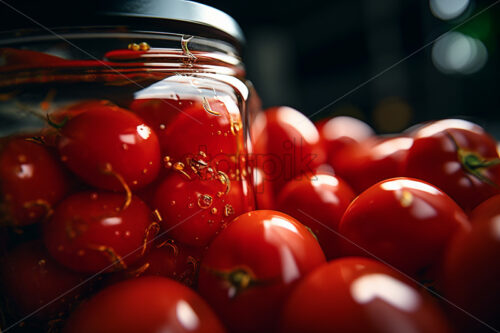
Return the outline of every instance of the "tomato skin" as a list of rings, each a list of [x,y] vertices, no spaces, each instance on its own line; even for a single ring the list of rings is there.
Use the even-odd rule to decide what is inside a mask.
[[[166,127],[165,132],[162,136],[160,142],[162,150],[172,161],[184,161],[186,157],[197,155],[201,152],[205,154],[210,161],[214,162],[217,169],[228,174],[235,173],[240,166],[238,158],[244,153],[243,130],[239,110],[236,105],[232,105],[217,99],[206,99],[204,103],[196,101],[191,107],[187,107],[173,119],[170,125]]]
[[[85,275],[73,272],[61,266],[51,258],[40,241],[32,241],[18,245],[1,259],[2,267],[0,274],[1,288],[3,292],[13,304],[16,311],[16,320],[37,311],[34,315],[35,320],[46,320],[57,317],[69,310],[89,289],[89,284],[82,284],[79,288],[74,288],[85,280]],[[71,290],[73,290],[61,297],[59,296]]]
[[[425,270],[430,269],[438,262],[445,247],[455,232],[462,229],[468,229],[470,225],[464,212],[455,202],[444,193],[432,185],[419,180],[401,177],[387,180],[377,183],[359,195],[347,209],[340,223],[339,229],[341,234],[358,246],[346,242],[342,243],[343,254],[348,255],[369,256],[373,255],[408,274],[416,277]]]
[[[0,188],[5,207],[5,214],[13,225],[23,226],[39,222],[50,215],[53,208],[71,189],[72,185],[67,172],[64,167],[57,159],[53,151],[49,148],[37,143],[27,141],[23,138],[17,138],[8,142],[2,151],[0,157],[0,177],[1,181]]]
[[[472,212],[471,220],[472,226],[470,232],[463,231],[457,234],[447,249],[443,269],[443,276],[441,284],[445,296],[458,306],[496,329],[500,329],[500,319],[497,305],[500,294],[500,286],[498,282],[500,278],[500,268],[498,264],[498,259],[500,255],[500,195],[491,198],[480,205]],[[471,332],[492,332],[489,328],[468,316],[462,312],[450,307],[459,324],[466,328],[464,331]]]
[[[245,332],[265,332],[273,330],[283,301],[293,284],[310,271],[326,261],[319,245],[311,233],[296,220],[280,212],[263,210],[246,213],[238,217],[214,239],[203,258],[198,282],[199,292],[213,307],[230,331]],[[246,279],[237,280],[233,273],[243,271]]]
[[[491,160],[499,158],[495,140],[480,127],[467,121],[454,119],[448,119],[431,123],[416,130],[414,136],[414,143],[409,152],[403,166],[403,171],[405,176],[421,179],[433,184],[441,189],[456,201],[467,213],[481,202],[496,194],[500,193],[500,164],[488,167],[480,167],[476,169],[481,175],[489,180],[493,185],[489,184],[467,171],[464,163],[459,156],[459,151],[472,153],[481,159]]]
[[[309,332],[313,333],[326,332],[348,332],[352,333],[379,332],[415,332],[438,333],[451,331],[444,317],[434,305],[424,295],[420,293],[409,284],[404,276],[379,262],[364,258],[349,257],[335,260],[321,266],[310,273],[295,287],[287,301],[282,314],[281,325],[281,332]]]
[[[375,134],[372,128],[362,121],[352,117],[346,116],[339,116],[322,121],[316,124],[323,144],[324,145],[328,156],[327,160],[331,165],[335,165],[338,159],[337,155],[340,151],[349,146],[366,140],[374,136]]]
[[[265,178],[273,186],[272,195],[277,196],[282,187],[289,181],[304,173],[311,172],[318,166],[325,162],[326,154],[320,140],[319,134],[313,123],[299,111],[289,107],[272,107],[257,116],[251,129],[251,134],[253,142],[253,151],[252,160],[253,166],[258,168],[262,171]]]
[[[314,174],[310,175],[305,175],[299,180],[295,180],[288,183],[283,189],[280,194],[277,207],[281,211],[295,218],[311,229],[318,239],[327,259],[330,260],[340,256],[340,237],[338,234],[338,226],[342,217],[350,202],[354,199],[355,195],[351,188],[341,179],[332,175],[322,174]]]
[[[413,139],[409,137],[393,137],[391,138],[372,138],[357,143],[353,143],[338,152],[334,161],[331,162],[336,174],[345,180],[357,193],[361,193],[372,185],[382,180],[396,177],[403,176],[402,165],[413,142]]]
[[[141,248],[147,235],[147,230],[152,222],[152,216],[148,206],[137,197],[133,195],[129,207],[121,209],[125,199],[125,195],[103,192],[80,192],[67,198],[58,205],[51,220],[44,225],[43,234],[45,244],[51,255],[60,263],[66,267],[78,272],[97,272],[108,267],[117,259],[111,253],[98,248],[105,247],[124,260],[121,264],[116,264],[107,271],[124,267],[138,260],[141,255]]]
[[[86,333],[90,332],[97,333],[120,333],[193,332],[209,332],[217,333],[225,331],[223,327],[213,312],[195,292],[177,282],[166,278],[149,276],[125,281],[106,288],[92,298],[75,311],[69,319],[63,331],[65,333]]]
[[[145,276],[157,276],[166,277],[177,281],[189,287],[194,287],[199,268],[200,259],[202,255],[202,249],[189,247],[177,243],[171,239],[167,239],[163,241],[156,241],[150,250],[137,262],[132,266],[125,270],[110,274],[106,280],[104,285],[110,285],[123,280]]]
[[[199,247],[207,245],[220,229],[224,227],[234,216],[233,202],[240,202],[242,198],[234,196],[231,191],[225,195],[226,186],[217,179],[202,179],[184,175],[173,171],[158,187],[154,196],[153,207],[158,210],[162,218],[161,224],[171,237],[184,244]]]
[[[87,183],[98,188],[110,190],[122,190],[123,186],[115,175],[120,175],[130,188],[135,189],[148,184],[154,180],[158,174],[160,167],[160,150],[157,136],[140,118],[127,110],[111,106],[107,107],[102,106],[89,109],[70,119],[62,128],[58,144],[58,148],[61,158],[72,171]]]

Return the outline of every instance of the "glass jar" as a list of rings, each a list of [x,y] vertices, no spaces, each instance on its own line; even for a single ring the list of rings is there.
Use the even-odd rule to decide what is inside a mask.
[[[34,19],[30,27],[0,34],[0,185],[1,195],[0,218],[0,243],[6,253],[0,273],[3,297],[1,329],[25,325],[31,329],[47,328],[46,322],[62,319],[74,301],[85,297],[87,291],[58,297],[91,274],[104,273],[105,278],[120,273],[147,274],[143,257],[167,244],[177,254],[185,250],[192,263],[191,272],[182,275],[186,285],[193,281],[185,276],[195,274],[197,255],[219,231],[236,216],[254,208],[254,197],[249,175],[247,109],[249,90],[239,52],[243,39],[239,27],[229,16],[208,6],[184,1],[146,1],[148,5],[132,7],[132,1],[123,1],[72,22],[73,17],[50,17],[50,23],[65,28],[50,28]],[[31,277],[19,276],[30,270]],[[57,275],[58,287],[51,279]],[[35,287],[21,288],[21,283]],[[50,306],[39,308],[52,301]]]

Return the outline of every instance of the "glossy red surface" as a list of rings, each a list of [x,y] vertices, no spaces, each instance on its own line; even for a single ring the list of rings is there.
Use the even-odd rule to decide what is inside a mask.
[[[230,330],[240,332],[265,332],[273,330],[284,298],[295,282],[316,267],[325,262],[325,257],[319,245],[311,233],[302,225],[292,218],[282,213],[274,211],[261,210],[246,213],[238,217],[215,238],[203,259],[199,277],[199,292],[215,310]]]
[[[434,265],[439,262],[443,251],[455,232],[466,229],[470,227],[467,217],[461,208],[447,195],[435,187],[422,181],[406,178],[394,178],[377,183],[358,196],[347,209],[339,225],[340,233],[358,246],[346,242],[342,244],[344,255],[351,255],[368,256],[374,255],[408,274],[416,276],[422,274]]]
[[[181,243],[193,246],[206,246],[216,233],[236,216],[235,207],[241,209],[241,205],[236,207],[235,203],[240,203],[244,200],[230,189],[228,193],[225,192],[227,187],[218,179],[201,179],[192,175],[188,176],[172,171],[158,187],[154,196],[153,207],[158,210],[162,218],[161,225],[172,237]]]
[[[18,320],[36,311],[34,317],[38,320],[47,320],[58,317],[68,311],[81,300],[83,294],[89,289],[90,283],[82,284],[86,276],[66,269],[53,260],[49,255],[41,242],[37,240],[21,244],[9,252],[0,260],[1,264],[0,277],[2,294],[8,298],[10,306],[5,308],[15,313],[8,313]]]
[[[303,173],[312,172],[315,167],[325,162],[326,155],[320,140],[319,134],[313,123],[300,112],[289,107],[274,107],[257,116],[251,129],[251,134],[254,146],[252,160],[253,164],[259,168],[265,178],[273,186],[272,194],[277,196],[282,187],[289,181]]]
[[[326,120],[316,124],[323,144],[326,150],[328,156],[327,161],[334,167],[339,159],[337,154],[343,149],[349,146],[363,141],[375,135],[375,134],[372,128],[361,120],[347,116],[338,116]]]
[[[335,258],[340,256],[340,242],[341,238],[338,234],[338,226],[342,217],[350,202],[354,199],[355,195],[351,188],[341,179],[332,175],[320,174],[314,174],[310,175],[305,175],[299,180],[295,180],[288,183],[282,190],[278,200],[277,209],[295,218],[303,224],[309,227],[316,236],[328,260]]]
[[[0,191],[2,199],[1,212],[8,224],[21,226],[40,222],[51,214],[54,207],[63,197],[69,193],[72,183],[63,165],[58,161],[56,156],[51,149],[41,144],[27,141],[23,138],[9,140],[0,152]]]
[[[281,331],[289,333],[300,332],[348,332],[352,333],[381,332],[411,332],[442,333],[451,331],[444,317],[429,299],[411,286],[403,276],[390,268],[380,263],[369,259],[352,257],[334,260],[316,269],[304,278],[294,289],[286,303],[282,316],[281,325]]]
[[[496,141],[479,126],[467,121],[455,119],[448,119],[431,123],[418,129],[414,135],[414,143],[409,152],[403,168],[404,175],[424,180],[433,184],[441,189],[454,199],[464,210],[469,211],[483,201],[496,194],[500,193],[500,165],[481,166],[486,162],[499,158]],[[475,175],[466,168],[462,155],[470,155],[472,168],[477,174]]]
[[[58,143],[58,147],[61,159],[73,172],[89,184],[99,188],[111,190],[122,190],[123,186],[118,179],[117,175],[125,181],[129,187],[135,189],[152,182],[158,174],[160,167],[160,150],[157,135],[141,119],[131,112],[115,107],[91,107],[86,111],[68,120],[61,129],[61,136]]]
[[[81,306],[69,319],[63,331],[65,333],[119,333],[196,332],[206,332],[215,333],[226,332],[213,312],[201,298],[193,291],[177,282],[166,278],[149,276],[125,281],[114,285],[103,290]]]
[[[500,196],[495,196],[478,206],[472,213],[471,219],[472,227],[470,232],[462,232],[458,234],[448,247],[444,263],[442,287],[447,297],[458,306],[496,330],[500,330],[500,318],[498,308],[498,301],[500,297],[500,267],[497,262],[500,255]],[[454,314],[459,323],[465,327],[465,331],[474,332],[492,332],[493,330],[477,320],[462,312],[448,306],[449,310],[454,310]]]
[[[133,196],[129,206],[122,210],[126,195],[103,192],[83,192],[70,196],[59,204],[50,221],[44,225],[43,235],[45,244],[51,255],[61,264],[75,271],[84,272],[97,272],[106,268],[110,271],[124,268],[140,258],[147,233],[147,228],[152,224],[152,216],[148,207],[138,197]]]
[[[358,193],[360,193],[372,185],[385,179],[396,177],[403,176],[402,165],[413,142],[413,139],[408,137],[395,137],[391,138],[372,138],[358,143],[354,143],[346,147],[338,152],[335,162],[332,162],[335,173],[342,178]]]

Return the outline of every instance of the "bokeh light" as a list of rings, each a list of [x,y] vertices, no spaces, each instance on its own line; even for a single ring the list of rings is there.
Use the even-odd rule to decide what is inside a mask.
[[[470,0],[430,0],[430,8],[434,16],[435,16],[443,20],[448,20],[453,19],[459,16],[466,10],[469,5]]]
[[[442,72],[448,74],[471,74],[476,72],[483,68],[487,61],[488,57],[488,53],[486,47],[480,40],[470,37],[458,32],[452,32],[447,34],[435,42],[432,51],[432,60],[435,66]]]

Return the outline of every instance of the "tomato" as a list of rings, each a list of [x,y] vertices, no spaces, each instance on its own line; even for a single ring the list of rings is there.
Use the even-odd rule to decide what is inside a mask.
[[[340,238],[338,234],[338,226],[343,214],[352,200],[354,199],[355,195],[351,188],[341,179],[332,175],[322,174],[312,174],[290,182],[285,186],[280,194],[277,207],[281,211],[295,218],[305,225],[309,227],[317,237],[327,259],[331,259],[340,256]]]
[[[275,197],[273,185],[273,182],[269,180],[262,170],[258,167],[254,167],[253,172],[253,184],[256,201],[257,208],[262,209],[272,209],[276,208]]]
[[[406,178],[394,178],[377,183],[359,195],[347,209],[340,223],[339,228],[341,234],[352,242],[343,242],[342,246],[344,255],[373,256],[390,264],[408,274],[422,278],[440,259],[441,255],[447,244],[455,232],[469,228],[469,223],[467,217],[460,207],[447,195],[435,187],[422,181]]]
[[[51,220],[44,225],[43,235],[46,246],[52,256],[60,263],[66,267],[79,272],[98,272],[105,269],[109,270],[123,269],[139,259],[149,238],[153,236],[155,229],[150,210],[136,195],[127,203],[124,195],[104,192],[81,192],[68,197],[58,205]]]
[[[69,319],[63,332],[68,333],[88,332],[99,333],[121,333],[192,332],[205,332],[216,333],[225,331],[223,327],[213,312],[195,292],[177,282],[166,278],[149,276],[125,281],[106,288],[82,305]]]
[[[158,174],[160,167],[160,153],[158,139],[156,135],[142,120],[132,113],[121,108],[100,106],[91,108],[68,120],[61,129],[61,136],[58,143],[58,147],[61,159],[72,171],[90,185],[103,189],[114,190],[121,190],[126,185],[134,189],[145,185],[153,181]]]
[[[46,320],[60,316],[69,310],[73,304],[83,297],[89,289],[89,284],[83,284],[86,276],[66,269],[53,260],[48,254],[42,243],[38,241],[31,241],[20,245],[11,251],[1,260],[2,266],[0,273],[1,289],[11,302],[9,310],[14,310],[16,320],[32,314],[38,320]]]
[[[54,207],[71,189],[72,183],[65,168],[57,159],[53,151],[41,144],[27,141],[23,138],[16,138],[7,142],[0,155],[0,188],[2,199],[2,213],[10,224],[20,226],[36,223],[51,215]]]
[[[450,307],[451,310],[455,310],[455,315],[458,322],[466,328],[468,332],[489,332],[493,331],[487,325],[496,329],[500,330],[500,318],[497,304],[500,296],[500,267],[497,262],[500,255],[500,196],[496,195],[480,205],[472,212],[471,220],[472,226],[470,232],[461,232],[456,236],[448,247],[444,262],[442,286],[446,297],[459,307],[485,323],[485,325],[463,312]]]
[[[282,314],[282,332],[347,332],[351,333],[380,332],[409,332],[442,333],[451,331],[444,317],[429,299],[414,288],[402,275],[381,263],[369,259],[352,257],[337,259],[321,266],[309,274],[295,287],[287,301]]]
[[[391,138],[373,138],[357,143],[353,143],[339,151],[336,156],[331,162],[336,174],[342,178],[350,184],[356,192],[360,193],[372,185],[385,179],[396,177],[403,176],[402,165],[413,142],[413,139],[408,137],[395,137]]]
[[[183,113],[185,109],[196,106],[201,107],[193,100],[181,99],[142,98],[133,100],[130,106],[130,110],[137,114],[140,118],[144,120],[147,125],[154,130],[158,137],[162,150],[162,154],[168,154],[168,150],[165,149],[171,139],[167,135],[167,128],[170,127],[175,118]]]
[[[483,201],[496,194],[500,193],[500,162],[495,140],[479,126],[468,121],[455,119],[448,119],[431,123],[416,130],[414,136],[414,144],[410,149],[403,167],[404,175],[424,180],[433,184],[441,189],[453,198],[464,210],[469,211]]]
[[[247,213],[238,217],[214,239],[202,260],[198,283],[200,293],[214,309],[230,330],[240,332],[266,332],[273,329],[284,298],[296,281],[316,267],[325,262],[324,254],[313,235],[300,223],[288,215],[276,211],[260,210]]]
[[[212,238],[229,222],[235,217],[235,203],[240,203],[243,199],[235,194],[234,189],[231,189],[231,182],[224,173],[220,174],[214,171],[213,178],[202,179],[186,168],[181,172],[172,172],[162,181],[154,195],[153,206],[160,213],[162,221],[160,222],[163,228],[171,237],[184,244],[199,247],[207,245]]]
[[[258,167],[263,173],[264,178],[272,184],[272,194],[277,197],[282,187],[289,181],[306,172],[312,172],[315,167],[322,164],[326,159],[326,155],[320,141],[319,133],[312,122],[300,112],[290,107],[274,107],[267,110],[256,117],[251,129],[251,134],[253,142],[253,151],[252,162],[254,167]]]
[[[177,243],[171,239],[167,239],[161,242],[156,242],[152,249],[145,254],[137,263],[125,270],[111,274],[106,284],[111,284],[126,279],[152,275],[166,277],[170,278],[190,287],[194,286],[199,268],[199,263],[201,256],[201,250],[185,246]]]
[[[244,152],[243,130],[238,107],[231,101],[204,98],[202,102],[194,103],[192,107],[185,108],[181,113],[177,112],[177,116],[165,130],[160,142],[163,152],[173,161],[185,162],[185,158],[199,154],[206,155],[209,161],[213,161],[218,170],[226,172],[230,177],[232,173],[236,174],[236,170],[240,171],[239,158]],[[232,181],[236,177],[231,177]]]
[[[344,148],[356,143],[361,142],[375,135],[373,129],[368,125],[362,121],[352,117],[346,116],[338,116],[333,118],[325,120],[316,124],[323,144],[325,147],[328,157],[328,162],[333,165],[338,160],[337,155]]]

